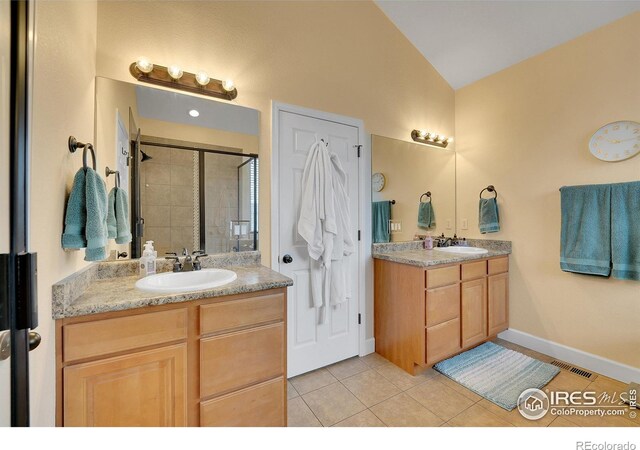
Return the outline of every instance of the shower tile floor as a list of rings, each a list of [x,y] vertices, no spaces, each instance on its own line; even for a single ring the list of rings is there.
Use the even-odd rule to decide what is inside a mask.
[[[445,426],[496,427],[529,426],[545,427],[640,426],[640,416],[632,419],[627,416],[592,417],[574,416],[562,417],[549,414],[537,421],[524,419],[516,409],[508,412],[455,382],[443,376],[431,368],[416,376],[410,375],[381,356],[375,353],[362,357],[356,357],[290,379],[288,383],[288,427],[320,427],[339,426],[348,427],[423,426],[430,427]],[[551,390],[592,390],[598,392],[620,392],[626,389],[625,384],[598,374],[589,380],[563,370],[546,386]],[[553,361],[551,357],[500,339],[494,339],[495,343],[546,362]]]

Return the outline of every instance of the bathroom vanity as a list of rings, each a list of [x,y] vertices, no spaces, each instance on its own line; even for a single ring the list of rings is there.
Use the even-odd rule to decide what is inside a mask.
[[[237,279],[229,284],[208,290],[174,294],[155,294],[136,290],[135,262],[98,263],[54,285],[54,316],[56,320],[57,426],[286,426],[286,287],[292,284],[291,280],[259,264],[259,259],[251,261],[252,251],[223,266],[237,273]],[[221,266],[214,257],[202,264]]]
[[[409,373],[414,374],[445,359],[493,338],[500,332],[508,329],[508,279],[510,244],[503,241],[486,241],[494,244],[487,246],[488,253],[481,255],[465,255],[420,249],[422,243],[390,244],[374,244],[374,332],[377,352]]]

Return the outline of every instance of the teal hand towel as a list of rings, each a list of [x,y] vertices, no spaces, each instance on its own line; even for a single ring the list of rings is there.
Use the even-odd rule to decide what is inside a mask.
[[[640,182],[632,182],[628,183],[620,183],[611,185],[611,254],[613,266],[611,275],[615,278],[629,280],[640,280]]]
[[[486,199],[480,198],[479,203],[479,229],[482,234],[491,233],[500,231],[499,214],[497,199],[493,198]]]
[[[107,223],[108,239],[116,239],[117,235],[117,225],[115,209],[116,201],[116,194],[117,188],[114,187],[108,194],[108,208]]]
[[[80,168],[75,175],[70,196],[68,200],[65,216],[65,222],[64,231],[62,235],[62,247],[65,249],[76,249],[85,248],[87,244],[85,235],[86,217],[86,199],[85,184],[86,174],[84,168]]]
[[[391,203],[387,201],[372,202],[372,221],[373,243],[386,243],[390,242],[389,223],[391,212]]]
[[[427,229],[432,228],[436,226],[434,209],[433,208],[432,201],[427,202],[420,202],[418,209],[418,219],[417,223],[418,227]]]
[[[87,249],[85,256],[85,261],[94,261],[106,259],[107,254],[106,249],[108,233],[107,223],[108,209],[108,201],[105,181],[99,176],[97,172],[90,168],[86,168],[86,223],[85,234],[87,242]]]
[[[115,215],[117,227],[117,234],[115,240],[117,244],[125,244],[131,242],[132,238],[129,219],[128,195],[126,191],[120,188],[116,188],[115,199]]]
[[[609,276],[611,268],[611,185],[586,185],[565,187],[561,188],[561,249],[560,266],[563,271],[603,276]]]

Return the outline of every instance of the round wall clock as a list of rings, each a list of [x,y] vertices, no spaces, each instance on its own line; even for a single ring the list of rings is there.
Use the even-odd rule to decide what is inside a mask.
[[[640,153],[640,123],[631,121],[617,121],[606,125],[602,127],[594,133],[589,142],[589,148],[592,155],[601,160],[611,162],[615,162],[628,159]]]
[[[374,191],[379,192],[384,188],[386,180],[383,174],[378,172],[379,173],[374,173],[372,176],[372,187]]]

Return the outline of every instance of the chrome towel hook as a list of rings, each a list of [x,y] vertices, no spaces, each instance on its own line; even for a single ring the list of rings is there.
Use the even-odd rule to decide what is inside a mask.
[[[489,192],[493,192],[495,196],[493,197],[497,199],[498,195],[497,191],[493,185],[489,185],[481,191],[479,197],[482,198],[482,195],[485,190]]]
[[[120,187],[120,172],[117,170],[112,170],[107,166],[105,169],[105,176],[108,178],[110,175],[115,174],[116,176],[115,187],[119,189]]]
[[[423,197],[425,197],[426,196],[430,203],[431,201],[431,192],[429,191],[425,192],[427,193],[422,194],[419,201],[421,202],[419,203],[423,203]]]
[[[71,153],[75,153],[78,148],[83,148],[83,166],[86,170],[87,166],[87,150],[91,151],[92,160],[92,164],[93,170],[96,170],[96,158],[95,151],[91,143],[83,143],[78,141],[74,136],[70,136],[68,142],[68,148]]]

